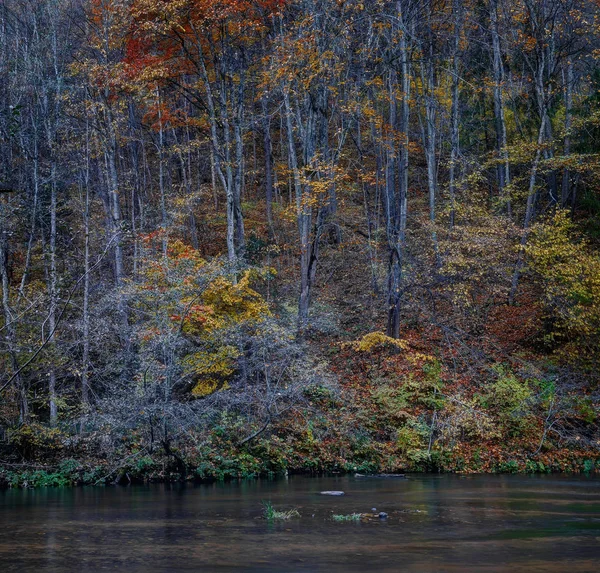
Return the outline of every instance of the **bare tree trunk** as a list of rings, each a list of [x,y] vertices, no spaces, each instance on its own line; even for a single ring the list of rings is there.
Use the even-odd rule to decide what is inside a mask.
[[[194,201],[192,189],[191,156],[189,126],[186,126],[185,135],[185,152],[179,148],[179,143],[176,129],[172,130],[173,139],[179,150],[177,153],[179,160],[183,185],[185,192],[186,204],[188,208],[188,221],[191,243],[194,249],[198,250],[199,244],[197,226],[194,210]]]
[[[226,193],[226,205],[227,223],[226,242],[229,262],[234,265],[237,260],[236,243],[235,239],[236,225],[235,192],[233,185],[233,176],[231,162],[231,144],[229,120],[227,112],[227,103],[225,86],[221,85],[220,96],[221,116],[217,117],[216,103],[208,72],[203,58],[201,57],[199,62],[203,81],[207,93],[206,99],[209,115],[211,142],[211,158],[216,172]],[[223,129],[223,142],[219,140],[218,130],[220,124]]]
[[[570,133],[572,121],[572,117],[573,97],[572,93],[573,85],[573,64],[571,60],[567,64],[566,77],[564,80],[565,87],[564,92],[565,115],[564,126],[565,131],[563,153],[564,157],[569,157],[571,150],[571,142]],[[570,193],[570,173],[569,169],[565,167],[563,171],[561,190],[561,208],[567,205]]]
[[[425,65],[427,69],[426,77],[422,77],[425,102],[425,125],[423,129],[423,137],[427,170],[429,217],[432,227],[432,241],[436,257],[436,262],[439,267],[441,264],[436,230],[434,227],[436,219],[437,177],[438,169],[436,153],[437,137],[435,93],[434,70],[434,62],[430,59]]]
[[[48,342],[48,347],[52,352],[52,356],[50,361],[49,380],[49,400],[50,422],[52,426],[56,425],[57,419],[56,386],[56,370],[55,363],[56,359],[55,342],[57,295],[56,239],[57,233],[56,220],[57,198],[56,166],[53,160],[51,168],[51,179],[50,221],[49,256],[49,291],[50,307],[48,319],[48,325],[49,333],[47,338]]]
[[[242,78],[238,87],[238,93],[236,105],[236,114],[234,120],[234,133],[236,157],[236,170],[234,184],[234,207],[236,249],[238,258],[244,258],[245,252],[245,233],[242,209],[242,194],[244,183],[244,149],[242,133],[242,126],[244,103],[244,82]]]
[[[289,161],[294,181],[300,249],[300,292],[298,306],[298,332],[301,336],[308,324],[311,289],[310,276],[310,233],[312,221],[312,209],[309,203],[307,195],[301,182],[294,138],[292,119],[292,111],[288,91],[284,88],[284,103],[288,141],[288,147]]]
[[[2,288],[2,303],[4,319],[5,342],[11,359],[11,365],[14,373],[19,372],[19,365],[16,352],[17,338],[16,330],[10,300],[10,288],[8,270],[9,253],[8,248],[8,231],[5,227],[6,216],[3,208],[0,212],[0,277]],[[27,389],[21,376],[17,374],[14,381],[19,397],[19,419],[21,423],[26,423],[29,418],[29,407],[27,393]]]
[[[431,26],[432,5],[429,1],[427,16],[427,48],[422,51],[423,62],[421,66],[421,79],[425,111],[425,124],[422,137],[424,144],[427,169],[429,213],[430,223],[435,225],[436,213],[437,182],[438,168],[436,153],[437,137],[437,121],[435,90],[436,88],[433,37]],[[436,231],[432,228],[432,238],[438,266],[440,265],[438,244]]]
[[[215,153],[213,148],[211,146],[210,155],[211,181],[211,187],[213,195],[213,199],[215,212],[218,212],[219,206],[218,193],[217,191],[216,176]]]
[[[453,44],[452,55],[452,86],[451,90],[452,96],[451,121],[451,150],[449,170],[450,219],[449,223],[451,229],[455,224],[455,219],[458,161],[460,155],[459,122],[459,56],[460,35],[462,30],[462,7],[459,0],[453,0],[452,5],[454,24]]]
[[[512,219],[512,207],[510,193],[508,189],[510,182],[510,166],[507,145],[507,133],[504,109],[503,87],[504,77],[504,71],[498,26],[498,0],[491,0],[489,5],[492,39],[492,54],[494,89],[494,110],[496,133],[496,142],[498,155],[502,162],[498,164],[497,169],[498,188],[499,194],[505,204],[508,217]]]
[[[510,305],[514,304],[521,272],[524,265],[525,245],[527,244],[530,228],[534,213],[536,194],[536,184],[537,174],[542,153],[542,146],[544,141],[546,129],[545,125],[547,116],[543,113],[537,141],[537,148],[531,170],[529,184],[527,202],[519,250],[511,283],[511,287],[508,301]]]
[[[106,113],[107,129],[107,141],[105,147],[105,153],[106,157],[109,206],[109,215],[111,234],[110,240],[114,240],[115,284],[117,292],[117,305],[123,331],[120,333],[122,344],[126,343],[126,332],[128,328],[127,308],[122,290],[125,278],[122,233],[122,219],[119,192],[119,181],[116,163],[117,147],[117,142],[114,130],[112,111],[107,107]]]
[[[394,69],[390,75],[390,127],[395,129],[397,120],[400,139],[398,153],[397,171],[398,177],[398,189],[397,194],[394,185],[394,170],[388,163],[388,169],[386,187],[386,214],[389,251],[388,272],[388,308],[387,335],[394,338],[400,338],[400,318],[402,301],[404,256],[406,237],[408,202],[409,128],[410,71],[407,38],[407,32],[400,1],[397,5],[399,21],[401,27],[398,40],[398,53],[401,59],[401,92],[400,113],[396,121],[397,75]]]
[[[31,260],[32,248],[34,243],[39,193],[39,156],[37,138],[37,130],[34,130],[34,146],[33,169],[33,193],[31,219],[28,242],[27,250],[23,273],[21,280],[17,302],[18,303],[23,295],[25,287],[27,283]],[[35,124],[35,120],[32,117],[32,124]]]
[[[90,280],[89,274],[90,268],[90,238],[89,215],[89,191],[86,185],[85,196],[84,232],[85,234],[84,269],[85,276],[84,281],[83,304],[83,334],[83,343],[82,374],[81,378],[82,386],[82,401],[83,405],[89,405],[89,376],[90,354],[90,323],[89,302]]]
[[[166,201],[165,179],[164,138],[164,128],[162,120],[162,115],[160,93],[157,87],[156,89],[156,100],[158,108],[159,138],[158,145],[159,167],[159,187],[160,195],[162,238],[161,236],[163,255],[163,257],[166,261],[167,257],[168,239],[167,233],[168,227],[168,219]]]
[[[398,251],[397,228],[397,212],[399,208],[396,199],[396,175],[395,162],[396,148],[392,131],[396,128],[397,118],[397,98],[396,94],[397,88],[397,75],[395,70],[391,70],[389,80],[389,112],[388,125],[389,136],[387,142],[385,181],[384,207],[386,222],[386,230],[389,253],[388,268],[388,305],[387,334],[393,337],[395,332],[399,332],[400,306],[401,255]]]
[[[400,29],[392,28],[392,43],[397,39],[397,54],[400,59],[401,83],[399,87],[396,69],[390,70],[389,85],[390,97],[389,122],[391,131],[397,130],[399,139],[397,169],[394,168],[394,140],[388,141],[388,163],[386,173],[385,211],[388,246],[389,250],[388,271],[388,306],[387,335],[396,338],[400,338],[400,315],[402,304],[404,255],[406,239],[406,227],[408,211],[408,162],[409,126],[410,72],[406,25],[401,3],[397,2],[397,10]],[[397,98],[400,97],[400,112],[397,116]],[[395,177],[396,169],[398,181],[396,192]],[[402,93],[398,95],[398,87]]]
[[[261,99],[262,115],[263,141],[265,161],[265,180],[266,202],[266,211],[269,237],[274,238],[274,229],[272,209],[273,197],[273,155],[270,127],[270,117],[268,111],[268,102],[264,95]]]
[[[81,385],[81,398],[83,407],[87,407],[90,403],[89,392],[90,340],[90,266],[90,199],[89,195],[90,175],[90,159],[89,128],[86,124],[85,168],[83,174],[83,193],[80,194],[83,203],[82,207],[84,238],[84,276],[83,293],[82,326],[83,349],[82,362]]]

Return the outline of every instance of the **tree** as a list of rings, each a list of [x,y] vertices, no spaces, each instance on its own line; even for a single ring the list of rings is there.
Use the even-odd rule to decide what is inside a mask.
[[[526,249],[530,270],[539,277],[544,293],[546,324],[545,341],[551,347],[566,355],[569,360],[588,362],[590,367],[595,367],[597,360],[599,347],[598,332],[600,332],[600,260],[597,255],[591,251],[589,243],[578,235],[576,226],[571,220],[567,210],[558,210],[553,216],[536,224],[532,229],[531,237]]]
[[[241,200],[244,175],[244,121],[247,74],[252,62],[253,49],[264,33],[270,19],[276,16],[284,2],[280,0],[261,0],[257,2],[240,2],[236,0],[223,0],[219,2],[193,1],[157,5],[147,0],[137,0],[132,7],[132,31],[125,60],[130,77],[152,89],[152,85],[166,84],[176,89],[192,106],[198,115],[186,120],[203,128],[209,140],[215,169],[227,199],[227,248],[229,260],[233,264],[244,255],[245,237]]]

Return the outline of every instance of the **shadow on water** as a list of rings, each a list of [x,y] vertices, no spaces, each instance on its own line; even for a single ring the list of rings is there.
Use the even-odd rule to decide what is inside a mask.
[[[274,481],[261,480],[203,485],[158,485],[126,487],[21,490],[0,491],[0,572],[30,571],[147,571],[409,571],[422,572],[445,571],[596,572],[600,558],[600,479],[562,476],[450,476],[416,475],[407,480],[342,477],[309,478],[296,476]],[[269,501],[277,510],[298,509],[301,517],[285,521],[268,521],[262,518],[262,501]],[[388,513],[388,519],[334,522],[333,514],[372,513],[372,508]],[[342,498],[318,495],[322,490],[344,490]]]

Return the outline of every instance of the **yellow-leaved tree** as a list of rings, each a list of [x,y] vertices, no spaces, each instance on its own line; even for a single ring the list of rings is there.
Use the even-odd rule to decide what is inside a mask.
[[[545,334],[545,341],[555,347],[560,355],[570,360],[582,361],[590,365],[598,360],[600,345],[600,256],[590,248],[589,242],[577,235],[577,228],[566,210],[559,210],[552,217],[540,222],[533,227],[530,240],[526,250],[529,260],[529,268],[540,278],[544,291],[547,326]]]
[[[137,306],[146,318],[141,337],[141,344],[152,358],[154,366],[151,370],[164,379],[170,378],[172,386],[176,385],[176,379],[183,382],[180,386],[191,388],[191,394],[197,397],[207,396],[220,389],[225,388],[237,369],[237,361],[242,354],[238,340],[231,332],[242,329],[249,333],[271,314],[264,299],[250,284],[272,271],[246,270],[236,276],[228,275],[220,262],[206,262],[196,250],[179,240],[171,240],[168,245],[166,257],[149,258],[144,265],[143,281],[136,291]]]
[[[197,379],[191,393],[197,396],[206,396],[227,385],[227,381],[235,372],[237,359],[242,355],[241,350],[235,345],[226,342],[226,331],[237,328],[254,330],[260,322],[271,314],[266,302],[260,294],[251,288],[251,279],[261,276],[256,271],[246,270],[236,282],[224,276],[219,276],[212,280],[200,296],[197,304],[192,302],[186,315],[182,320],[182,331],[187,335],[195,337],[200,341],[203,348],[187,355],[184,360],[185,369]]]

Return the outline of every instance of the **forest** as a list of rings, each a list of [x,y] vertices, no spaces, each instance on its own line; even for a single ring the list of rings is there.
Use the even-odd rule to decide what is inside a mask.
[[[600,467],[600,6],[599,0],[0,0],[0,487],[244,478],[292,473],[430,471],[476,473],[591,472]]]

